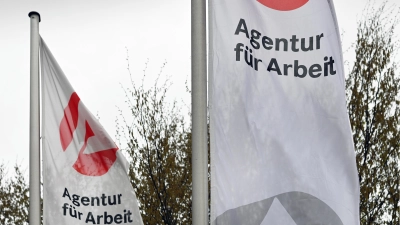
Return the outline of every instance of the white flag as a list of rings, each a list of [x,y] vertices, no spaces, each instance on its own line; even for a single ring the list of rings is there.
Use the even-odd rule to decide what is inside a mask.
[[[310,224],[333,225],[359,225],[359,186],[351,131],[346,108],[344,74],[341,45],[333,3],[329,0],[210,0],[211,54],[210,67],[211,171],[211,222],[216,225],[261,225],[306,225]]]
[[[127,162],[105,130],[88,110],[70,84],[46,45],[41,38],[40,49],[40,55],[42,76],[43,122],[43,163],[44,209],[43,216],[45,225],[114,224],[143,224],[139,211],[136,196],[127,175]]]

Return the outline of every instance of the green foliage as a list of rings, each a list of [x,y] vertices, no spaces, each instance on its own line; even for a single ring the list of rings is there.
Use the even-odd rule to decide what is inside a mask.
[[[352,70],[346,81],[346,85],[348,100],[348,111],[352,129],[359,175],[360,187],[360,216],[361,224],[400,224],[399,217],[399,154],[400,138],[399,134],[400,92],[400,80],[395,59],[395,54],[398,44],[395,40],[394,31],[398,22],[397,18],[398,12],[393,18],[393,12],[387,12],[384,4],[373,12],[367,12],[365,17],[358,25],[358,32],[356,46],[356,59]]]
[[[346,80],[346,86],[349,117],[353,133],[360,184],[360,220],[363,225],[377,224],[400,225],[399,206],[399,175],[400,123],[399,119],[400,109],[400,80],[395,55],[398,44],[394,33],[399,13],[387,12],[384,4],[376,10],[368,13],[358,25],[358,34],[355,48],[356,58],[351,72]],[[191,224],[191,195],[192,191],[191,140],[190,125],[186,124],[184,116],[176,101],[171,102],[166,100],[170,84],[168,79],[160,85],[157,79],[151,88],[145,88],[144,82],[145,74],[141,86],[132,83],[131,88],[126,89],[127,103],[134,122],[125,124],[128,145],[126,152],[130,159],[129,176],[137,196],[144,224],[148,225],[163,224]],[[0,163],[0,225],[24,224],[28,219],[28,186],[18,165],[14,166],[14,176],[8,178],[5,166]],[[163,64],[158,79],[162,75]],[[117,135],[124,136],[123,132]]]
[[[131,158],[129,175],[137,196],[138,201],[144,224],[148,225],[159,224],[191,224],[191,183],[192,178],[191,165],[191,134],[181,110],[177,105],[177,101],[167,104],[166,97],[170,84],[167,79],[162,85],[157,84],[165,64],[164,64],[158,77],[154,85],[150,88],[146,89],[143,83],[139,86],[132,83],[131,88],[126,90],[130,112],[134,121],[130,124],[125,123],[129,138],[127,152]]]
[[[0,224],[9,225],[19,224],[23,224],[28,221],[28,212],[29,204],[28,191],[28,186],[20,169],[18,165],[14,165],[14,176],[10,178],[6,178],[6,171],[5,167],[2,163],[0,166]]]

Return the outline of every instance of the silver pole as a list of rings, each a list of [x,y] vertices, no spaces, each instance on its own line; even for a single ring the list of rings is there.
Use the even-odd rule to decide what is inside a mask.
[[[40,192],[40,127],[39,88],[39,30],[40,14],[33,11],[28,14],[31,19],[30,44],[30,137],[29,182],[29,225],[41,225],[41,215]]]
[[[192,67],[192,153],[192,225],[208,225],[208,173],[207,169],[208,165],[207,123],[207,76],[206,53],[206,0],[191,0],[191,45]]]

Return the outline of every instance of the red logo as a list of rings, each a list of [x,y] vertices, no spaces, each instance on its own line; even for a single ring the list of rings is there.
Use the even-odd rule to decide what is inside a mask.
[[[306,4],[309,0],[256,0],[265,6],[269,8],[281,11],[289,11],[294,10],[301,7]]]
[[[101,134],[106,132],[99,126],[93,126],[97,129],[93,130],[88,121],[84,119],[85,134],[84,137],[84,143],[79,152],[78,157],[73,167],[76,171],[84,175],[91,176],[101,176],[107,173],[116,160],[116,154],[118,147],[110,140],[106,140],[102,137],[102,141],[100,141],[88,146],[88,139],[95,137],[95,133]],[[68,105],[64,110],[64,116],[60,124],[60,140],[64,152],[67,148],[72,142],[74,133],[78,126],[79,116],[78,106],[80,101],[79,96],[74,92],[71,96]],[[93,149],[94,148],[96,152],[88,154],[83,153],[89,146]],[[101,147],[105,142],[108,146],[111,142],[114,147],[103,150]]]

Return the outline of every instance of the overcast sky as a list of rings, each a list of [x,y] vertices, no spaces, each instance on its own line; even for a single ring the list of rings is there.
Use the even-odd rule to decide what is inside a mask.
[[[125,96],[120,84],[128,87],[130,78],[127,69],[127,49],[129,52],[129,63],[134,80],[139,83],[142,77],[146,61],[149,61],[147,72],[151,79],[158,73],[163,63],[168,62],[163,72],[165,76],[169,75],[174,84],[170,95],[189,104],[190,97],[185,90],[185,80],[190,78],[191,53],[190,48],[191,33],[190,26],[190,0],[173,0],[169,1],[157,0],[71,0],[65,1],[43,0],[0,0],[0,78],[0,144],[0,161],[11,167],[17,162],[27,171],[29,159],[29,64],[30,20],[27,14],[31,11],[37,11],[41,14],[40,33],[77,93],[92,113],[100,117],[100,121],[113,138],[115,135],[115,120],[119,115],[117,107],[126,109]],[[334,0],[339,26],[343,35],[343,50],[347,49],[356,38],[356,23],[368,1],[364,0]],[[351,52],[343,54],[345,59],[351,60],[354,56]],[[388,0],[391,7],[397,0]],[[378,4],[383,1],[375,0]]]

